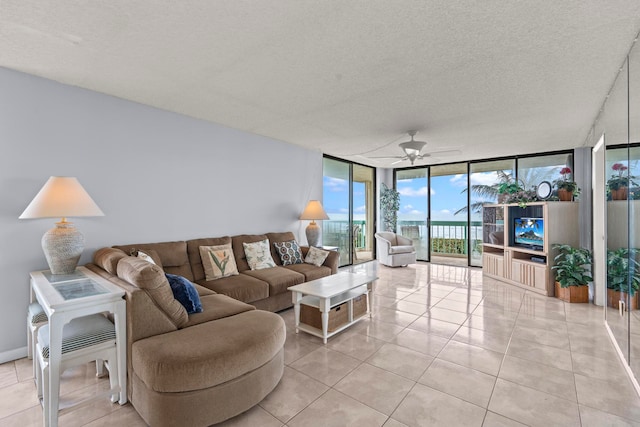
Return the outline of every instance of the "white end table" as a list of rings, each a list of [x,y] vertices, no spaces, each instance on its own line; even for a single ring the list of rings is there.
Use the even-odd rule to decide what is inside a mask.
[[[50,341],[49,346],[49,398],[48,407],[49,419],[44,421],[46,426],[54,427],[58,425],[60,378],[60,363],[62,351],[62,338],[64,325],[74,318],[105,312],[113,312],[115,325],[118,367],[118,381],[120,386],[118,402],[122,405],[127,402],[126,370],[126,304],[124,298],[124,290],[102,278],[84,267],[78,267],[73,274],[65,275],[53,275],[48,271],[31,272],[31,301],[37,300],[43,308],[47,315],[49,320]]]

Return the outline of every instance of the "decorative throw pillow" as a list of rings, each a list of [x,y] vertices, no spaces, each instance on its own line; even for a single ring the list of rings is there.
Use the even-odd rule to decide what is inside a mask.
[[[141,250],[138,250],[136,255],[137,257],[150,263],[156,265],[156,263],[150,255]]]
[[[271,255],[269,244],[269,240],[267,239],[261,241],[252,243],[247,243],[243,242],[244,250],[247,262],[251,270],[256,270],[269,268],[277,266],[276,265]]]
[[[208,281],[239,274],[230,242],[229,244],[213,246],[199,246],[200,255],[205,272],[206,280]]]
[[[188,314],[198,313],[202,312],[202,305],[197,291],[194,285],[187,279],[181,276],[169,274],[165,274],[175,298],[186,310]]]
[[[146,261],[152,264],[158,265],[160,268],[164,269],[162,262],[159,255],[157,251],[153,249],[146,249],[148,248],[142,249],[132,248],[129,253],[129,255]]]
[[[308,252],[304,262],[318,266],[321,266],[329,255],[329,251],[322,250],[311,246]]]
[[[274,242],[274,246],[281,260],[283,266],[294,264],[299,264],[303,263],[302,253],[299,246],[295,240],[288,241],[275,243]]]

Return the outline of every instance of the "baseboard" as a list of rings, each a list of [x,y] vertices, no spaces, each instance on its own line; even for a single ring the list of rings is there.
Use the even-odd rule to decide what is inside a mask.
[[[23,358],[27,356],[27,346],[26,346],[12,350],[0,353],[0,364],[16,360]]]
[[[640,385],[636,379],[634,374],[626,360],[622,351],[618,344],[612,331],[607,323],[605,321],[605,327],[615,348],[618,355],[632,384],[639,396],[640,396]]]

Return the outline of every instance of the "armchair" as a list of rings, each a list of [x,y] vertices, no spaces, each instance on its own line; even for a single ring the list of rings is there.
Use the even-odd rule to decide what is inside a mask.
[[[381,264],[392,267],[405,266],[416,262],[416,252],[412,240],[401,235],[397,235],[391,232],[380,232],[375,234],[377,246],[377,259]]]

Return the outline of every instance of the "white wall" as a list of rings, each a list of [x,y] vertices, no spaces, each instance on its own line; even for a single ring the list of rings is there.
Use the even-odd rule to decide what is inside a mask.
[[[28,272],[48,268],[40,245],[41,236],[56,223],[53,219],[17,220],[19,216],[50,175],[76,176],[105,213],[106,217],[74,219],[75,224],[86,236],[86,248],[80,263],[87,263],[96,248],[117,244],[152,242],[273,231],[293,231],[304,244],[304,224],[297,219],[309,199],[322,199],[322,154],[278,141],[24,74],[0,68],[0,273],[0,363],[26,355],[25,318],[29,295]]]

